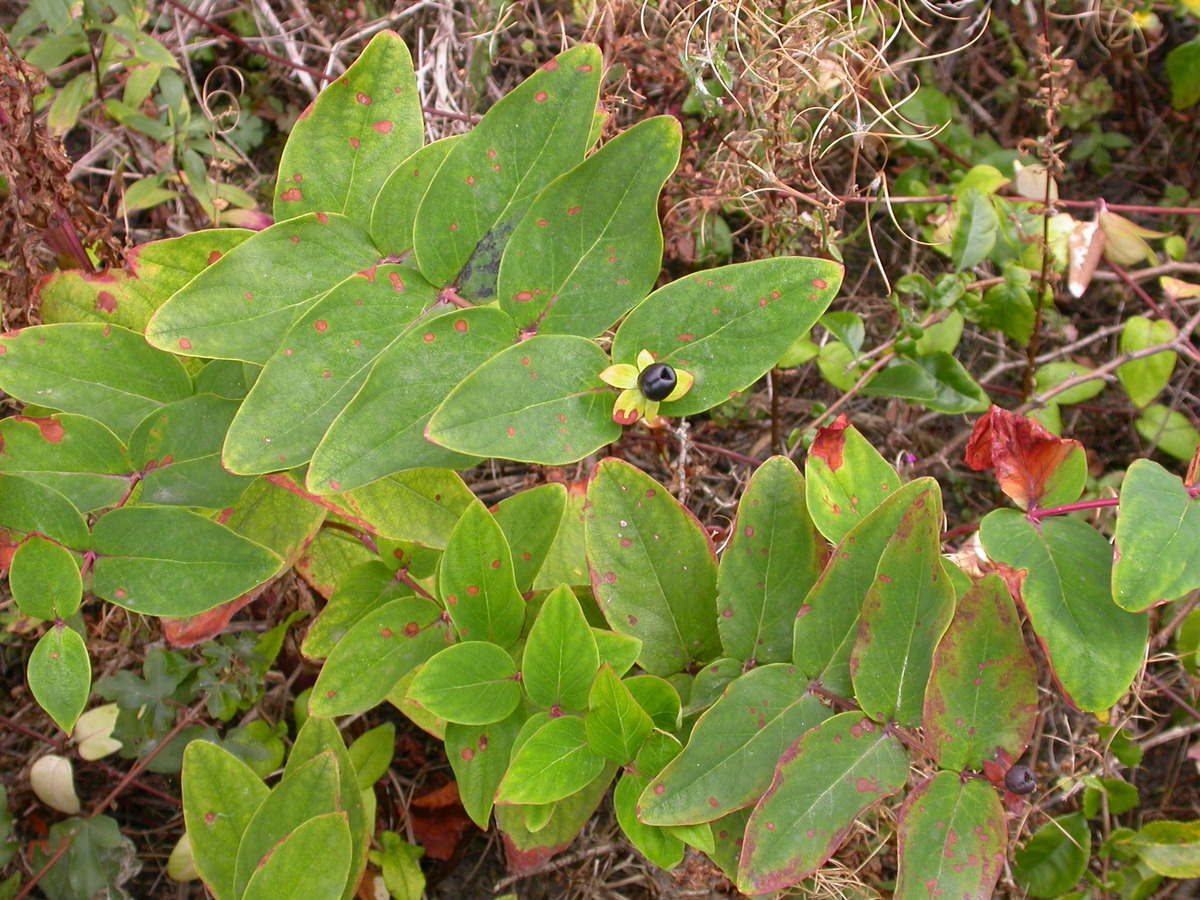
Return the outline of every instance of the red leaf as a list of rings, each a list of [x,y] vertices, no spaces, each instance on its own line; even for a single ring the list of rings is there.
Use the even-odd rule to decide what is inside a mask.
[[[825,427],[818,429],[818,433],[809,450],[809,455],[818,457],[824,460],[832,471],[836,472],[841,467],[843,460],[842,456],[845,442],[844,432],[849,426],[849,420],[845,414],[840,414],[834,422]]]
[[[976,472],[995,468],[997,480],[1003,492],[1024,509],[1036,504],[1045,493],[1048,481],[1075,448],[1083,447],[1078,441],[1058,438],[1033,419],[993,406],[977,422],[965,452],[965,460]]]
[[[432,859],[447,861],[453,857],[464,835],[473,824],[460,802],[456,781],[450,781],[439,788],[412,800],[407,812],[415,843],[424,848],[427,856]]]

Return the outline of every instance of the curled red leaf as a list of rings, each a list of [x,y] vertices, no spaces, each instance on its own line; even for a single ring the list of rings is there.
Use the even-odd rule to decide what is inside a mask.
[[[1036,504],[1046,492],[1049,480],[1075,449],[1083,447],[1079,441],[1056,437],[1035,420],[1016,414],[993,405],[986,414],[977,421],[965,452],[965,461],[976,471],[994,469],[1001,490],[1023,509]]]
[[[809,454],[823,459],[828,465],[831,471],[835,472],[839,470],[842,464],[845,439],[844,433],[849,426],[849,419],[843,414],[837,417],[834,422],[827,426],[819,429],[817,435],[810,448]]]

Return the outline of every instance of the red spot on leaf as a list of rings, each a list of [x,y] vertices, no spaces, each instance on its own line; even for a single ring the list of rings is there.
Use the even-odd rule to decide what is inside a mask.
[[[653,789],[656,796],[662,796],[665,792],[665,786],[662,784],[656,784]]]
[[[373,101],[370,96],[362,92],[358,92],[356,95],[357,102],[363,105],[371,105]]]
[[[377,133],[385,135],[391,133],[394,128],[394,123],[390,121],[385,120],[374,123],[372,127]]]
[[[127,597],[127,592],[123,589],[115,589],[114,596],[118,599],[123,599]]]
[[[380,630],[380,636],[385,639],[389,639],[394,635],[391,629],[385,627]]]
[[[501,561],[499,559],[491,561],[491,568],[495,569],[499,569],[502,565]]]
[[[539,91],[535,96],[535,102],[540,103],[545,102],[548,98],[547,92],[543,91]]]
[[[323,371],[322,376],[323,378],[327,378],[331,377],[331,372],[327,369]]]
[[[332,479],[330,479],[328,483],[331,488],[335,491],[340,490],[340,482]]]
[[[813,280],[812,286],[820,290],[825,290],[828,286],[826,280],[819,278]]]
[[[317,212],[315,215],[316,220],[323,225],[328,223],[328,215],[323,212]]]
[[[632,540],[625,538],[620,539],[620,546],[627,549],[632,546]]]
[[[349,138],[349,143],[352,149],[358,150],[361,144],[360,138],[353,136]]]
[[[530,364],[530,358],[526,356],[521,359],[522,365],[528,367]]]
[[[638,622],[637,616],[630,615],[627,617],[629,625],[636,625]]]
[[[535,223],[540,227],[547,227],[548,223],[547,219],[540,219]]]
[[[431,343],[435,341],[436,337],[432,332],[428,332],[423,335],[423,341],[427,343]]]
[[[514,302],[523,303],[528,302],[533,299],[534,295],[531,291],[521,291],[516,294],[512,298]]]
[[[766,297],[760,297],[759,300],[759,306],[764,307],[768,305],[768,301]]]
[[[575,206],[567,209],[567,214],[571,216],[577,215],[581,210],[581,206]]]
[[[558,414],[558,419],[561,423],[565,423],[567,420],[565,414]]]
[[[710,807],[715,809],[719,807],[719,802],[716,797],[710,796],[708,799],[708,803]]]
[[[393,271],[388,273],[388,277],[393,286],[393,288],[396,293],[402,293],[405,289],[405,285],[399,273]]]
[[[464,333],[468,331],[469,326],[466,320],[460,319],[454,322],[454,329],[460,333]]]
[[[478,586],[471,585],[467,587],[466,591],[469,596],[474,596],[478,595],[480,590]]]
[[[461,751],[461,758],[465,761],[470,761],[474,759],[475,753],[471,748],[467,747]]]
[[[64,428],[59,421],[49,418],[36,418],[21,416],[15,416],[14,421],[31,423],[38,427],[42,438],[48,442],[57,444],[61,442],[64,435]]]
[[[555,71],[559,68],[559,64],[557,59],[551,59],[544,64],[541,68],[546,71]]]
[[[221,258],[223,254],[219,251],[214,250],[210,252],[209,256],[207,258],[207,265],[211,265]]]
[[[617,579],[615,572],[609,571],[604,573],[602,577],[605,583],[610,584],[616,583]]]
[[[283,191],[280,195],[280,199],[285,202],[299,202],[303,197],[301,189],[297,187],[293,187]]]
[[[452,223],[449,227],[450,232],[457,232],[459,229],[459,225],[456,223]]]
[[[317,320],[314,325],[315,330],[320,333],[326,332],[328,328],[328,324],[326,320]]]
[[[299,242],[299,236],[297,235],[293,235],[290,241],[294,244],[292,245],[297,245]]]
[[[515,436],[515,428],[510,426],[507,430],[507,434],[510,438]]]
[[[303,181],[303,177],[301,173],[297,173],[292,175],[292,181],[296,183],[300,183]]]
[[[101,291],[97,293],[96,308],[98,311],[111,314],[116,311],[118,305],[115,296],[111,293],[107,291]]]
[[[687,342],[691,341],[695,339],[695,335],[691,333],[686,334],[679,334],[678,339],[682,342]]]
[[[187,350],[191,349],[192,345],[189,339],[182,338],[178,340],[178,345],[182,350]]]

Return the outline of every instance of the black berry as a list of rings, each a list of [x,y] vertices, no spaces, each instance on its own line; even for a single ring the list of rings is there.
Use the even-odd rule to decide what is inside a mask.
[[[664,401],[677,386],[677,377],[673,367],[664,363],[655,363],[642,370],[638,378],[638,385],[644,396],[653,401]]]
[[[1022,765],[1014,765],[1007,772],[1005,776],[1005,787],[1011,793],[1021,795],[1031,793],[1036,787],[1036,779],[1029,767]]]

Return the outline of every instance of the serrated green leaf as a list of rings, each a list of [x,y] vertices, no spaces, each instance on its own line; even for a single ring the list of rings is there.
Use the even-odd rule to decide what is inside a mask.
[[[134,468],[124,446],[108,428],[96,420],[79,415],[57,414],[44,418],[10,417],[0,421],[0,474],[21,475],[64,494],[78,510],[84,513],[116,505],[129,489]]]
[[[390,601],[364,614],[332,649],[319,674],[309,701],[310,714],[321,718],[363,712],[382,702],[401,679],[415,667],[427,661],[446,646],[447,636],[445,627],[440,625],[442,609],[431,601],[414,597],[406,597]]]
[[[341,77],[329,83],[293,127],[280,161],[274,205],[274,218],[281,220],[312,212],[340,213],[363,222],[367,217],[382,186],[394,167],[420,147],[423,141],[424,125],[413,65],[407,46],[397,33],[389,30],[378,33]]]
[[[522,670],[523,686],[532,701],[540,707],[553,710],[582,710],[589,707],[589,694],[599,666],[599,656],[595,640],[578,601],[568,586],[562,584],[545,599],[529,632],[523,655]]]
[[[1122,484],[1115,540],[1117,550],[1112,572],[1113,598],[1122,607],[1135,613],[1159,603],[1178,598],[1200,586],[1200,556],[1195,551],[1200,545],[1200,499],[1191,495],[1180,479],[1152,461],[1141,459],[1131,465]]]
[[[629,314],[618,329],[611,348],[614,363],[632,364],[643,348],[655,355],[656,361],[689,371],[696,379],[690,391],[677,401],[663,404],[661,414],[668,417],[687,416],[714,407],[745,390],[772,368],[794,341],[806,333],[828,306],[842,282],[843,267],[830,261],[795,257],[785,257],[742,263],[701,272],[675,281],[653,292]],[[680,323],[686,321],[689,332],[681,333]]]
[[[146,340],[156,347],[184,355],[241,360],[262,365],[277,350],[291,324],[326,293],[379,263],[379,255],[363,227],[345,216],[320,212],[277,223],[239,244],[181,288],[157,310],[146,326]]]
[[[25,540],[16,550],[9,565],[9,586],[14,600],[23,613],[32,617],[45,620],[66,619],[79,608],[82,598],[82,581],[79,561],[69,550],[45,538],[34,535]]]
[[[1007,588],[998,576],[990,573],[961,598],[953,619],[934,654],[932,675],[925,695],[923,725],[935,761],[941,768],[955,770],[976,769],[1000,747],[1017,759],[1030,741],[1037,713],[1037,668],[1024,642],[1020,622]]]
[[[109,601],[139,614],[180,617],[198,614],[245,593],[275,575],[282,562],[273,552],[192,511],[174,507],[125,507],[108,512],[98,520],[92,532],[91,549],[96,554],[91,591]]]
[[[543,334],[575,334],[589,338],[602,332],[644,297],[652,287],[661,267],[662,239],[657,208],[658,192],[679,161],[680,125],[672,116],[660,116],[643,121],[614,138],[592,156],[542,189],[509,239],[500,263],[497,293],[500,305],[521,327]]]
[[[91,669],[86,644],[77,632],[64,623],[58,621],[45,633],[35,646],[28,663],[27,682],[34,697],[42,708],[65,733],[70,734],[85,706],[91,690]]]
[[[598,376],[608,365],[608,359],[592,340],[570,335],[537,336],[499,352],[463,380],[434,412],[424,432],[428,440],[459,453],[557,466],[577,461],[620,436],[621,429],[612,419],[614,395]]]
[[[433,657],[418,671],[409,688],[408,696],[431,713],[447,721],[467,725],[485,725],[505,719],[520,704],[521,690],[517,678],[518,671],[512,657],[499,646],[482,641],[469,641],[445,648]]]
[[[834,423],[820,430],[807,455],[805,465],[806,479],[804,484],[806,507],[820,533],[830,541],[839,541],[886,498],[901,486],[901,479],[896,471],[845,417],[839,417]]]
[[[787,887],[814,873],[839,847],[857,818],[872,806],[900,790],[907,779],[909,760],[899,740],[880,726],[855,711],[836,715],[796,740],[779,761],[774,780],[747,823],[738,874],[738,889],[748,893],[762,893]]]
[[[626,764],[631,760],[653,728],[653,720],[638,704],[629,690],[609,665],[604,664],[595,675],[587,700],[588,709],[585,724],[588,741],[597,753],[619,764]]]
[[[605,766],[605,760],[589,747],[583,718],[567,715],[552,719],[539,728],[515,751],[508,770],[497,791],[497,804],[543,804],[554,803],[575,794],[599,775]]]
[[[584,526],[593,590],[611,628],[644,641],[638,664],[652,674],[667,675],[683,670],[692,659],[709,660],[720,653],[716,622],[716,563],[711,541],[699,522],[658,483],[626,462],[607,458],[596,467],[587,495],[591,511]]]
[[[466,509],[451,535],[440,563],[438,582],[440,595],[461,641],[488,641],[508,650],[512,649],[521,635],[525,620],[525,603],[516,586],[510,550],[500,527],[482,504],[477,501]]]
[[[189,396],[192,390],[191,378],[178,360],[147,345],[141,335],[119,326],[91,323],[74,323],[37,326],[0,336],[0,355],[5,363],[0,368],[0,388],[17,399],[43,407],[89,416],[110,428],[118,438],[126,438],[141,420],[167,403]]]
[[[1111,588],[1112,548],[1099,533],[1084,521],[1065,517],[1046,518],[1035,524],[1015,510],[996,510],[985,517],[980,527],[980,539],[990,558],[1012,569],[1026,571],[1019,590],[1033,627],[1044,645],[1057,678],[1071,702],[1082,710],[1103,713],[1124,695],[1142,665],[1148,633],[1148,617],[1127,612],[1114,604]]]
[[[779,757],[796,739],[828,718],[831,712],[807,691],[808,682],[792,665],[774,664],[753,669],[729,685],[720,700],[698,719],[685,750],[658,773],[640,799],[640,819],[647,824],[662,826],[710,822],[738,808],[753,804],[769,786]]]

